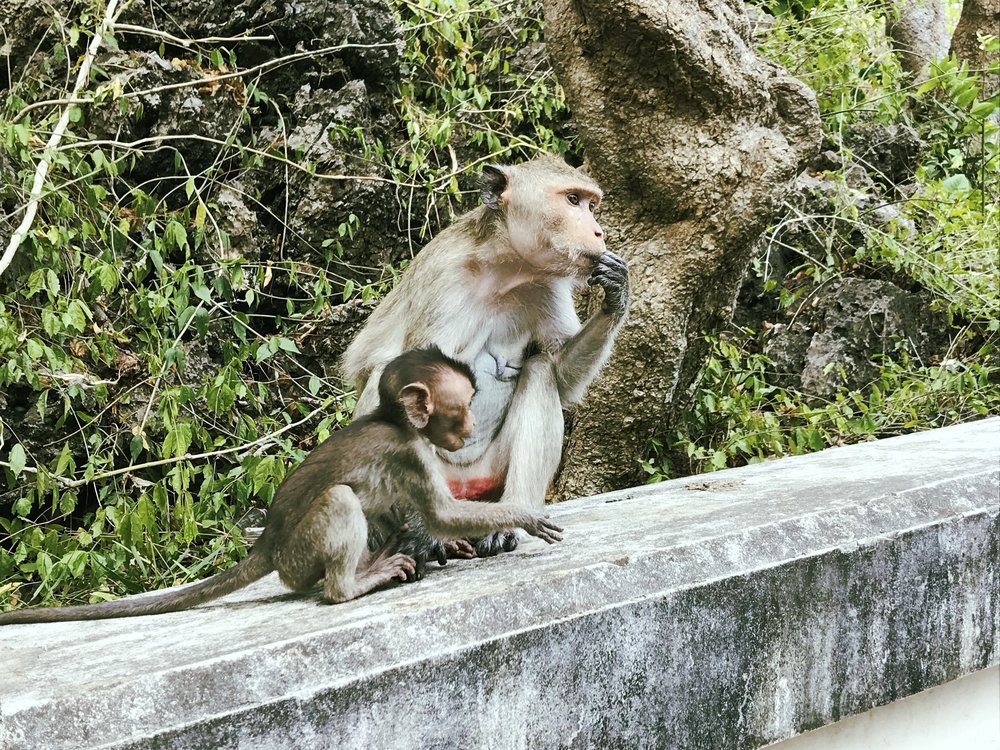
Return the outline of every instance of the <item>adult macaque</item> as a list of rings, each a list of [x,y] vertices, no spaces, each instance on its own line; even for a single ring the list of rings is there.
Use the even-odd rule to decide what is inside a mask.
[[[307,591],[322,580],[322,600],[332,603],[353,599],[394,580],[413,578],[416,564],[407,554],[393,554],[392,539],[377,552],[368,551],[369,518],[381,523],[398,514],[401,505],[410,506],[433,535],[450,539],[485,534],[518,526],[550,543],[561,540],[561,529],[535,510],[460,502],[454,499],[436,461],[433,446],[450,451],[460,451],[475,427],[470,405],[475,389],[471,369],[433,349],[406,352],[391,361],[380,375],[377,409],[324,441],[279,485],[263,534],[245,559],[229,570],[182,589],[90,605],[19,610],[0,614],[0,624],[100,619],[163,613],[186,609],[237,590],[277,569],[281,581],[293,591]]]
[[[406,349],[431,345],[474,368],[478,389],[472,405],[477,427],[462,449],[436,451],[455,498],[499,501],[504,507],[541,509],[560,460],[564,426],[562,408],[579,401],[607,358],[628,306],[629,290],[627,263],[606,249],[602,229],[593,215],[603,195],[594,180],[555,157],[547,156],[511,167],[486,166],[481,189],[483,203],[440,234],[421,251],[345,352],[342,369],[360,393],[355,414],[367,414],[376,408],[378,375],[386,363]],[[583,281],[604,289],[603,307],[581,326],[570,294]],[[516,548],[517,536],[511,531],[484,536],[476,546],[480,556]]]

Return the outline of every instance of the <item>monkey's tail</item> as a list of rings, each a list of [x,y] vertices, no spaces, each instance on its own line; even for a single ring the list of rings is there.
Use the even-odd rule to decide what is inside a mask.
[[[0,625],[23,623],[57,622],[130,617],[166,613],[187,609],[238,590],[263,577],[274,569],[267,555],[251,550],[250,554],[238,564],[223,572],[178,590],[169,589],[157,593],[92,604],[17,610],[0,614]]]

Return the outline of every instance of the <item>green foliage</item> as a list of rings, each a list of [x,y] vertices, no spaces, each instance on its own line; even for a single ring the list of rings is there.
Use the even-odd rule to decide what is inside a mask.
[[[879,0],[767,0],[763,6],[771,15],[760,49],[762,55],[782,65],[816,92],[821,114],[828,129],[836,131],[863,112],[880,120],[892,121],[898,116],[905,99],[901,69],[885,33],[885,4]]]
[[[826,448],[948,425],[1000,412],[1000,367],[996,363],[948,361],[936,366],[921,365],[902,350],[893,358],[883,358],[878,379],[859,390],[841,390],[831,401],[818,403],[797,391],[774,386],[775,374],[768,358],[756,351],[753,332],[742,331],[735,337],[710,338],[711,350],[697,379],[692,404],[683,414],[666,446],[659,440],[643,466],[652,481],[754,463],[773,458],[807,453]]]
[[[426,221],[420,231],[423,238],[431,228],[430,216],[443,208],[448,214],[463,195],[459,177],[489,161],[515,162],[535,156],[540,150],[564,154],[571,145],[558,130],[559,121],[567,115],[563,93],[537,47],[542,37],[542,10],[540,0],[516,0],[512,2],[453,0],[390,0],[403,23],[406,43],[398,102],[407,137],[391,148],[378,144],[377,149],[398,181],[423,185],[427,195]],[[534,50],[536,60],[525,57]]]
[[[367,217],[349,212],[331,235],[310,248],[312,261],[239,257],[231,243],[222,192],[275,163],[292,175],[318,172],[307,152],[281,149],[286,131],[286,105],[250,76],[210,84],[237,106],[208,166],[196,167],[183,138],[127,146],[90,135],[104,117],[127,126],[145,117],[143,102],[99,61],[83,94],[95,103],[70,109],[70,126],[59,147],[46,155],[52,163],[34,225],[0,282],[0,396],[4,397],[0,451],[0,607],[105,599],[200,577],[244,555],[243,529],[271,501],[276,485],[308,449],[346,421],[353,404],[338,382],[311,368],[306,342],[331,305],[354,298],[370,300],[387,291],[399,268],[365,284],[361,280],[373,270],[350,266],[353,244]],[[561,92],[542,56],[523,57],[542,36],[539,1],[455,3],[441,0],[392,0],[404,33],[403,74],[396,101],[399,132],[380,135],[332,124],[329,141],[397,181],[402,210],[425,218],[415,233],[425,237],[458,207],[483,161],[522,159],[541,149],[563,152],[571,145],[558,130],[566,112]],[[43,101],[65,97],[66,67],[76,68],[103,7],[101,0],[88,0],[58,24],[67,34],[48,36],[34,58],[38,68],[13,83],[0,102],[0,198],[10,215],[25,204],[43,148],[63,108]],[[221,43],[165,48],[159,54],[201,87],[200,77],[240,70],[236,53]],[[54,429],[64,437],[54,444],[43,441]],[[151,158],[164,163],[149,177]]]
[[[995,191],[1000,155],[1000,128],[996,114],[1000,106],[1000,92],[987,98],[982,95],[979,76],[1000,76],[1000,37],[992,36],[983,41],[984,48],[992,53],[993,61],[988,69],[978,74],[970,71],[966,63],[960,63],[953,54],[932,63],[929,78],[917,90],[914,98],[922,107],[920,128],[930,148],[922,168],[925,178],[945,180],[949,189],[970,189],[973,184],[987,191]],[[986,194],[980,193],[981,202],[985,203]]]
[[[982,98],[978,76],[951,56],[934,63],[927,81],[917,87],[907,86],[884,38],[881,4],[831,0],[787,3],[780,0],[767,5],[776,16],[761,48],[816,88],[828,143],[845,144],[844,133],[856,123],[909,121],[924,142],[919,166],[902,199],[861,211],[843,175],[826,175],[840,183],[826,210],[805,215],[795,210],[765,237],[764,246],[781,246],[797,253],[802,262],[773,277],[765,255],[751,270],[763,281],[764,296],[779,311],[795,312],[824,284],[843,275],[890,279],[904,288],[927,290],[951,323],[951,346],[935,363],[918,362],[903,344],[891,356],[877,357],[879,377],[858,390],[843,388],[828,402],[777,385],[781,378],[761,350],[762,336],[748,330],[709,340],[710,352],[697,380],[692,399],[670,435],[653,442],[643,466],[651,481],[743,464],[963,421],[1000,413],[1000,258],[996,245],[1000,230],[1000,167],[998,129],[1000,97]],[[788,222],[808,227],[809,247],[788,246],[782,233]],[[875,209],[893,205],[898,215],[888,222],[875,219]],[[849,164],[853,153],[842,144],[840,157]],[[983,41],[988,49],[1000,49],[996,36]],[[1000,73],[1000,62],[986,72]],[[886,185],[889,195],[899,187]]]

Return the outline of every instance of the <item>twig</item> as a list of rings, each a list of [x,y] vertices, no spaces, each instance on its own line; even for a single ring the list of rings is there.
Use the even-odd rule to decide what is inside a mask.
[[[240,78],[262,72],[301,60],[351,49],[373,49],[394,46],[394,42],[368,44],[346,43],[309,51],[303,51],[272,59],[246,69],[218,75],[211,75],[170,84],[166,84],[136,91],[125,92],[121,93],[122,98],[130,99],[178,89],[203,86],[222,81]],[[68,98],[44,100],[24,106],[11,121],[17,122],[30,111],[38,108],[60,104],[81,104],[94,102],[92,97],[78,97],[76,91]]]
[[[234,147],[242,151],[285,164],[313,177],[330,180],[381,182],[393,185],[402,184],[390,178],[371,175],[332,174],[313,171],[302,165],[275,154],[225,140],[197,134],[163,134],[140,139],[127,143],[110,139],[80,141],[60,146],[57,150],[64,151],[101,146],[107,146],[134,151],[142,151],[142,147],[148,145],[156,145],[164,142],[175,141],[194,140],[206,142],[225,147]],[[423,187],[421,184],[413,187]]]
[[[72,104],[67,104],[64,109],[61,116],[54,129],[36,169],[32,188],[22,221],[11,237],[4,253],[0,260],[0,275],[6,270],[12,261],[17,250],[31,227],[38,208],[42,192],[53,154],[61,141],[69,123]],[[90,69],[105,35],[114,23],[119,0],[110,0],[103,19],[97,29],[84,57],[70,98],[75,99],[89,82]]]
[[[126,23],[115,23],[115,29],[120,31],[159,38],[187,48],[197,44],[208,44],[232,42],[259,41],[272,41],[276,38],[272,35],[253,36],[247,35],[243,36],[227,37],[182,38],[163,31]]]

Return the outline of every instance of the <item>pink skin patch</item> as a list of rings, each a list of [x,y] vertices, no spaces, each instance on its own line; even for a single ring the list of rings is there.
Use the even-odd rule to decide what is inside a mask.
[[[462,481],[458,480],[448,482],[449,488],[456,499],[463,500],[477,500],[496,501],[500,499],[504,486],[503,480],[496,478],[479,478]]]

